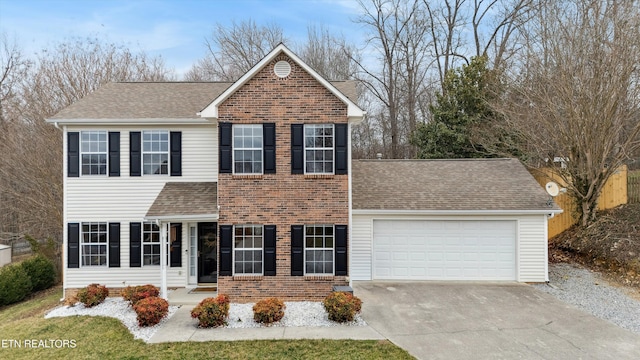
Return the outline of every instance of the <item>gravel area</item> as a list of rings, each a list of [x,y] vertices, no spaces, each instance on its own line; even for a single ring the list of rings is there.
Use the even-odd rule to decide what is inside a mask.
[[[74,306],[63,306],[55,308],[46,314],[45,318],[83,315],[92,316],[105,316],[119,319],[129,330],[133,334],[135,339],[140,339],[147,342],[155,333],[177,310],[179,306],[170,306],[168,316],[155,326],[149,327],[138,327],[135,311],[120,297],[107,298],[103,303],[91,308],[86,308],[82,303],[78,303]],[[365,326],[366,322],[357,314],[353,322],[341,324],[330,321],[326,312],[320,302],[285,302],[285,315],[281,321],[269,326],[276,327],[318,327],[341,326]],[[230,307],[227,328],[257,328],[266,326],[253,321],[253,304],[239,304],[231,303]]]
[[[552,295],[560,300],[573,305],[580,309],[600,318],[610,321],[621,327],[640,334],[640,302],[627,294],[623,289],[609,285],[606,281],[600,278],[598,274],[584,268],[564,263],[549,264],[550,285],[544,284],[534,284],[536,288]]]

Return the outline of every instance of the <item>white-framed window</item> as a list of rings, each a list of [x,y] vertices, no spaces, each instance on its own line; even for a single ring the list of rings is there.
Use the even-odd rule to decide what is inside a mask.
[[[152,222],[143,222],[142,244],[143,248],[142,255],[142,262],[143,266],[154,265],[160,265],[160,247],[161,231],[158,225]]]
[[[328,275],[334,273],[334,225],[305,225],[305,231],[304,240],[305,248],[304,252],[305,260],[305,274],[315,274]]]
[[[161,130],[149,130],[142,132],[142,149],[143,171],[143,175],[158,174],[168,174],[169,162],[169,132]]]
[[[108,237],[108,227],[106,222],[82,222],[81,245],[81,252],[82,266],[107,266],[108,245],[107,241]]]
[[[106,175],[107,173],[108,145],[107,140],[107,131],[82,131],[80,137],[81,167],[82,175]]]
[[[234,228],[234,274],[259,275],[263,275],[263,227],[260,225],[236,225]]]
[[[233,172],[236,174],[262,174],[263,170],[263,130],[261,125],[234,124],[232,129],[233,131]]]
[[[305,173],[310,174],[333,174],[334,170],[334,128],[333,124],[307,124],[304,126],[305,162]]]

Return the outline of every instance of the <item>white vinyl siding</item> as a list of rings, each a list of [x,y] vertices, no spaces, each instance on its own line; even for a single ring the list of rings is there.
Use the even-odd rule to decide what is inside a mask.
[[[130,226],[128,221],[122,221],[120,229],[121,241],[120,253],[121,257],[120,267],[93,267],[75,268],[69,269],[65,267],[66,277],[63,284],[65,288],[79,288],[84,287],[92,283],[99,283],[114,288],[120,288],[132,285],[138,285],[151,284],[160,287],[161,283],[161,272],[159,266],[135,267],[129,267],[130,259],[129,239],[130,237]],[[182,250],[182,267],[167,267],[167,281],[168,287],[183,287],[187,285],[187,269],[188,253]],[[183,250],[186,249],[188,226],[185,221],[182,227]]]
[[[130,285],[140,285],[150,283],[160,287],[161,275],[159,266],[130,267],[129,230],[129,222],[143,222],[145,214],[167,181],[196,182],[216,182],[218,175],[218,132],[215,124],[207,125],[165,126],[160,127],[144,126],[115,126],[107,128],[106,131],[120,132],[120,177],[95,176],[77,177],[64,177],[65,191],[64,205],[65,217],[64,231],[66,248],[66,223],[99,222],[120,222],[120,264],[119,268],[90,267],[75,269],[64,269],[64,288],[79,288],[95,282],[111,287],[122,287]],[[129,131],[161,130],[182,132],[182,176],[177,179],[166,176],[129,177]],[[168,287],[187,286],[187,251],[182,252],[182,267],[168,267]],[[187,249],[187,236],[188,224],[183,222],[182,249]],[[91,127],[67,126],[67,132],[76,131],[95,130]],[[66,170],[66,136],[65,136],[63,163]],[[102,126],[94,129],[105,130]]]
[[[485,215],[453,216],[434,216],[399,214],[391,213],[387,214],[373,215],[354,214],[352,219],[350,272],[352,280],[372,280],[373,268],[373,225],[375,220],[451,220],[458,221],[462,220],[509,221],[516,221],[516,280],[520,282],[543,282],[548,280],[547,271],[547,240],[546,235],[547,219],[545,214],[533,215]]]

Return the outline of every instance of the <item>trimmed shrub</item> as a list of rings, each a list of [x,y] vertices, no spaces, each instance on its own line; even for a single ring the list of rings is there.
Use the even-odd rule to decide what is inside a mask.
[[[216,327],[226,325],[226,320],[228,316],[229,308],[229,297],[225,294],[221,294],[214,298],[207,298],[201,301],[191,312],[191,317],[199,319],[199,327]]]
[[[151,297],[159,297],[159,289],[152,285],[148,284],[146,285],[132,286],[128,286],[121,291],[121,294],[124,300],[128,301],[132,306],[136,304],[140,300]]]
[[[156,325],[167,315],[169,303],[166,300],[158,297],[153,296],[141,299],[134,304],[133,308],[137,315],[137,319],[139,326],[143,327]]]
[[[361,310],[362,301],[358,298],[349,293],[341,292],[331,292],[323,301],[324,308],[328,313],[329,320],[340,322],[346,322],[353,321],[355,314],[359,313]]]
[[[96,284],[91,284],[86,287],[80,290],[77,295],[78,300],[83,303],[87,307],[92,307],[97,305],[101,303],[105,300],[109,293],[107,287],[102,285]]]
[[[31,279],[25,269],[19,264],[15,264],[11,265],[8,265],[0,269],[0,306],[6,305],[18,302],[24,299],[31,293],[32,287]]]
[[[30,278],[32,285],[32,291],[37,291],[47,289],[55,284],[56,276],[56,270],[52,261],[42,255],[36,255],[22,262],[21,265],[27,273]]]
[[[258,302],[253,306],[254,320],[259,323],[269,324],[280,321],[284,315],[285,304],[277,298],[273,297],[271,298],[263,299]]]

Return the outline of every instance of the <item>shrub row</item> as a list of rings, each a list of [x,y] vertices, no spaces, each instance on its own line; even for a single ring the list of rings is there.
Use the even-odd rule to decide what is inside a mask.
[[[30,293],[41,290],[47,289],[55,284],[56,274],[55,265],[47,258],[41,255],[36,255],[20,263],[8,265],[0,269],[0,306],[11,304],[22,300],[27,297]]]
[[[191,317],[199,320],[198,327],[216,327],[226,325],[229,311],[229,307],[230,301],[228,296],[223,293],[214,298],[207,298],[201,301],[191,312]],[[323,304],[330,320],[338,322],[346,322],[353,321],[356,314],[361,311],[362,301],[358,298],[349,293],[339,292],[332,292],[323,300]],[[280,321],[284,316],[285,304],[278,298],[272,297],[257,302],[253,307],[254,321],[258,323],[271,324]]]

